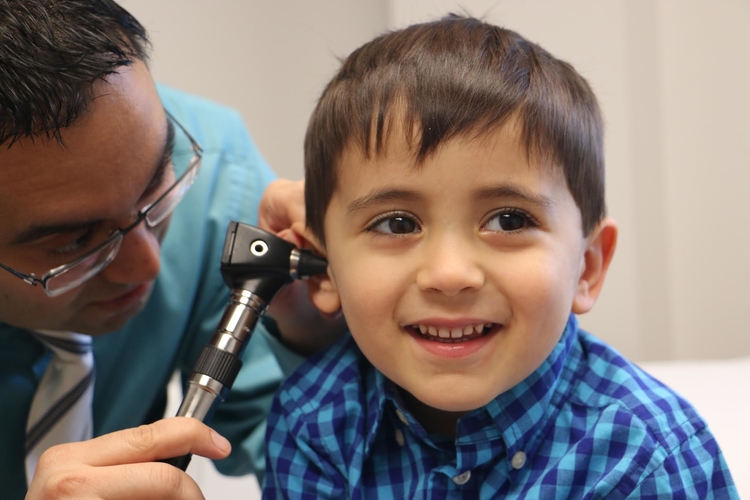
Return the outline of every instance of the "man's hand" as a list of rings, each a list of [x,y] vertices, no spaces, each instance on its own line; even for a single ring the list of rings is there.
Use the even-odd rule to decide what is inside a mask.
[[[227,440],[198,420],[184,417],[174,417],[146,425],[109,434],[87,441],[61,445],[50,448],[41,457],[25,500],[104,499],[126,499],[131,500],[154,499],[204,499],[198,486],[190,476],[174,466],[156,461],[192,453],[214,459],[227,457],[232,448]]]
[[[304,181],[292,181],[284,179],[277,179],[270,184],[263,193],[258,211],[259,217],[258,226],[262,229],[281,236],[282,231],[288,238],[292,226],[304,229],[305,225]],[[299,246],[298,242],[288,239]]]
[[[342,315],[324,316],[310,303],[308,285],[303,281],[298,281],[282,288],[273,300],[268,313],[276,320],[283,342],[291,349],[303,355],[309,355],[335,341],[347,329]],[[263,195],[259,209],[259,227],[288,241],[300,248],[312,248],[320,254],[323,250],[312,243],[314,239],[306,230],[304,196],[304,181],[292,181],[279,179],[269,185]],[[313,284],[316,278],[312,277],[308,281]]]

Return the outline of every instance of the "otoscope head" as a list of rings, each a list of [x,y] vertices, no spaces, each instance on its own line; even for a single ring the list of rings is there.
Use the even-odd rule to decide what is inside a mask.
[[[303,249],[299,249],[297,252],[297,256],[296,273],[293,268],[292,273],[293,278],[298,279],[305,279],[318,274],[326,274],[328,265],[327,260],[319,256],[312,254],[309,250]],[[293,255],[291,260],[295,261],[295,256]]]
[[[326,260],[312,254],[306,250],[299,250],[292,244],[272,234],[250,225],[231,221],[228,228],[221,263],[221,273],[226,284],[233,289],[241,288],[253,292],[268,303],[282,286],[291,282],[295,279],[303,279],[313,275],[325,273],[327,266]]]

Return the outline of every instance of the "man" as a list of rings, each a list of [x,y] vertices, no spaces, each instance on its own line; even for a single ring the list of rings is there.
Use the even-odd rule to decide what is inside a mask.
[[[264,422],[273,393],[284,374],[279,365],[291,370],[303,355],[324,345],[337,329],[306,307],[298,286],[279,294],[267,324],[259,325],[246,350],[243,367],[230,394],[211,419],[215,432],[194,419],[171,419],[132,429],[162,418],[166,385],[175,368],[188,375],[201,347],[209,340],[229,299],[218,270],[227,225],[232,219],[274,230],[302,220],[301,184],[276,182],[261,200],[261,194],[273,178],[235,112],[153,83],[147,67],[147,35],[139,22],[111,0],[7,0],[0,2],[0,335],[0,393],[5,398],[0,418],[0,480],[3,498],[23,498],[28,485],[28,498],[201,498],[197,485],[180,470],[157,460],[195,452],[215,459],[230,457],[218,466],[227,474],[262,473]],[[53,420],[35,395],[67,379],[58,365],[60,345],[90,360],[88,344],[93,344],[93,364],[75,387],[79,390]],[[72,439],[98,438],[44,449],[57,438],[51,430],[67,416],[80,428]],[[81,407],[93,408],[93,420],[70,416]]]

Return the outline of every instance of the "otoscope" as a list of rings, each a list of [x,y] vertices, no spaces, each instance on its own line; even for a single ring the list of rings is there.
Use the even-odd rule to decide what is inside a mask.
[[[218,405],[223,400],[230,389],[242,365],[241,357],[252,335],[258,320],[265,312],[272,299],[282,287],[296,279],[303,279],[326,272],[327,260],[312,254],[309,250],[299,249],[290,243],[272,234],[253,226],[233,221],[228,225],[221,261],[221,275],[231,290],[230,300],[210,342],[204,346],[195,364],[182,402],[176,415],[196,418],[207,423]],[[191,454],[163,460],[185,471],[190,461]]]

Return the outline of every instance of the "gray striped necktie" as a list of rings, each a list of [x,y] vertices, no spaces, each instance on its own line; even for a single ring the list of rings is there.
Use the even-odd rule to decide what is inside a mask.
[[[94,373],[94,363],[91,337],[77,333],[46,331],[41,330],[32,333],[54,353],[38,386],[32,402],[27,422],[25,445],[27,482],[30,483],[40,456],[47,449],[55,445],[70,442],[86,440],[92,438],[92,408]]]

